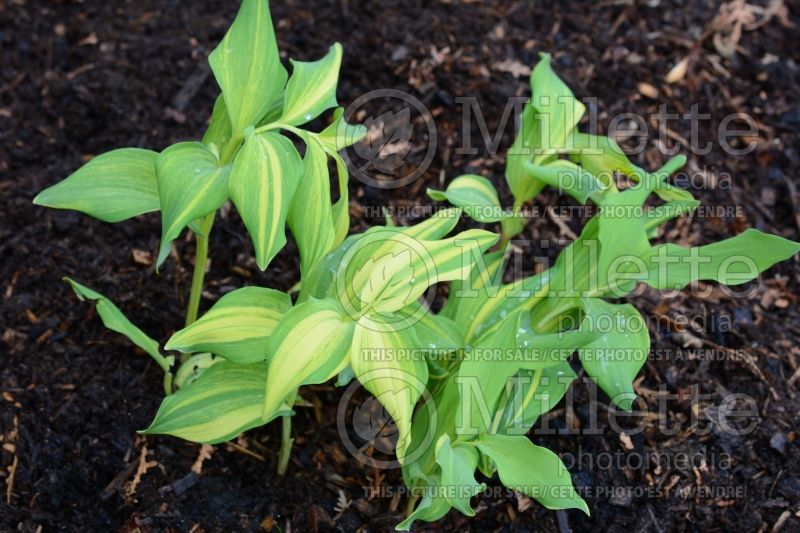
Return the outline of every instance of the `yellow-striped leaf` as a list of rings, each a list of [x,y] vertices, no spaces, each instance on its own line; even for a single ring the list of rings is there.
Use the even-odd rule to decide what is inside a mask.
[[[337,106],[336,91],[342,56],[342,45],[336,42],[322,59],[312,62],[306,62],[291,60],[293,71],[286,86],[283,112],[279,122],[294,125],[304,124],[312,120],[328,109]]]
[[[331,300],[319,300],[311,299],[289,310],[280,322],[270,338],[269,345],[269,377],[266,384],[266,392],[262,405],[264,417],[270,417],[299,386],[312,383],[321,383],[333,377],[347,366],[354,325],[344,314],[340,306]]]
[[[412,328],[397,331],[387,330],[378,331],[359,323],[355,330],[350,362],[356,377],[367,390],[378,399],[393,419],[397,426],[399,435],[396,450],[398,458],[402,463],[411,440],[411,426],[414,407],[425,389],[428,377],[428,371],[423,352],[419,348],[419,342]]]
[[[102,154],[94,158],[64,180],[40,192],[33,201],[34,204],[53,208],[77,210],[106,222],[118,222],[144,213],[159,210],[159,198],[155,166],[157,153],[150,150],[135,148],[121,148]]]
[[[288,214],[287,221],[297,244],[300,253],[301,265],[301,273],[307,273],[334,246],[335,232],[331,202],[330,179],[327,162],[328,157],[322,145],[312,136],[308,136],[306,153],[304,159],[304,172],[296,191]]]
[[[237,16],[223,39],[209,56],[209,63],[222,92],[230,119],[234,136],[240,136],[248,126],[256,125],[271,107],[273,102],[281,97],[287,78],[287,73],[281,63],[267,0],[243,0]]]
[[[286,218],[303,166],[302,159],[292,143],[287,138],[275,133],[249,134],[235,159],[229,182],[229,193],[253,241],[258,267],[264,270],[275,255],[286,244],[285,227]]]
[[[230,440],[246,430],[268,422],[261,417],[266,378],[266,364],[239,365],[223,361],[208,368],[193,382],[164,399],[153,422],[142,434],[167,434],[194,442],[213,444]],[[290,414],[292,410],[285,408],[274,411],[274,417]]]
[[[342,264],[342,280],[339,285],[339,295],[349,308],[360,309],[367,306],[381,313],[390,313],[408,306],[423,294],[427,288],[439,282],[466,278],[473,266],[475,259],[497,241],[497,235],[486,231],[474,229],[465,231],[451,238],[432,241],[415,239],[404,232],[388,228],[366,234],[348,253]]]
[[[439,201],[447,201],[453,205],[461,207],[468,216],[477,221],[487,223],[496,222],[511,215],[500,207],[500,203],[496,189],[488,179],[482,176],[470,174],[457,177],[450,183],[445,192],[429,188],[426,193],[433,199]]]
[[[226,201],[228,192],[228,179],[231,169],[230,165],[220,166],[217,156],[205,145],[199,142],[184,142],[172,145],[163,151],[156,160],[156,168],[162,217],[162,233],[157,265],[160,266],[169,254],[172,242],[190,222],[215,211]]]
[[[221,356],[234,363],[247,364],[265,360],[268,355],[268,340],[282,316],[288,312],[291,307],[291,298],[286,294],[276,290],[259,287],[244,287],[225,295],[206,313],[197,321],[174,334],[164,346],[168,349],[184,352],[210,352]]]

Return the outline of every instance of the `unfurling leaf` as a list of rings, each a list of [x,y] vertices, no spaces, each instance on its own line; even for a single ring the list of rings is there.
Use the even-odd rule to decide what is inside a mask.
[[[474,516],[475,512],[470,505],[470,498],[476,495],[485,489],[486,485],[475,480],[474,473],[477,466],[479,455],[475,447],[468,445],[452,445],[449,435],[443,435],[437,443],[435,455],[436,461],[442,469],[441,480],[441,485],[446,489],[445,496],[449,504],[467,516]]]
[[[587,320],[595,329],[602,333],[602,337],[588,344],[579,350],[580,359],[587,373],[609,397],[616,404],[625,410],[629,410],[635,397],[632,382],[648,357],[650,345],[649,331],[640,313],[631,304],[619,305],[611,304],[599,299],[587,299],[584,304]]]
[[[357,124],[348,124],[343,117],[344,109],[340,107],[334,111],[333,120],[325,129],[318,134],[317,138],[328,150],[335,152],[355,144],[361,140],[366,136],[367,130],[363,125]]]

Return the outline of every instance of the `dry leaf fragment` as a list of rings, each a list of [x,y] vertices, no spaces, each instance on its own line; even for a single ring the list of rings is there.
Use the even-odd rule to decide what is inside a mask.
[[[620,442],[625,449],[629,451],[634,449],[634,445],[629,435],[628,436],[625,432],[621,432],[623,433],[620,433],[619,438]]]
[[[149,266],[153,264],[153,258],[151,253],[145,250],[138,249],[134,248],[132,251],[132,257],[134,262],[141,265],[145,266]]]
[[[191,471],[198,475],[200,475],[202,471],[203,464],[205,460],[211,458],[214,451],[213,446],[206,444],[202,444],[199,451],[198,456],[191,468]]]
[[[497,71],[509,73],[518,78],[522,78],[530,75],[532,71],[530,67],[516,60],[506,59],[504,61],[493,63],[492,68]]]
[[[638,92],[644,96],[653,99],[657,99],[659,95],[658,89],[652,85],[644,82],[637,83]]]
[[[687,73],[689,62],[689,57],[687,56],[682,59],[676,64],[672,68],[665,77],[666,83],[670,84],[675,83],[683,79]]]

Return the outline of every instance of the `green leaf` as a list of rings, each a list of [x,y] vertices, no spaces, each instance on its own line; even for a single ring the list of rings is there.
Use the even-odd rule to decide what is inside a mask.
[[[102,154],[94,158],[64,180],[40,192],[33,201],[34,204],[59,209],[70,209],[79,211],[106,222],[118,222],[145,213],[159,210],[159,197],[155,166],[157,152],[136,148],[121,148]]]
[[[241,216],[254,244],[257,264],[263,270],[286,243],[285,224],[288,211],[299,180],[303,170],[302,160],[294,146],[287,138],[275,133],[249,134],[235,159],[229,182],[229,194]]]
[[[558,160],[542,165],[535,165],[531,163],[524,163],[524,167],[531,177],[560,190],[576,198],[580,203],[585,204],[588,199],[603,191],[605,187],[597,178],[577,165],[566,160]]]
[[[339,107],[334,111],[333,120],[326,128],[317,135],[317,139],[329,150],[333,152],[337,152],[347,147],[354,145],[366,136],[367,130],[365,126],[358,124],[348,124],[343,116],[344,108]]]
[[[641,314],[631,304],[615,305],[599,299],[587,299],[584,303],[587,319],[598,332],[602,333],[602,337],[588,344],[579,350],[580,359],[586,372],[609,397],[613,402],[625,410],[629,410],[635,397],[633,381],[649,355],[650,343],[649,331]]]
[[[269,340],[269,373],[263,405],[264,416],[269,417],[278,410],[287,397],[301,385],[325,382],[343,370],[347,365],[353,335],[354,323],[344,316],[342,309],[333,301],[311,299],[294,307],[284,315]]]
[[[165,373],[169,373],[174,360],[174,356],[164,357],[160,352],[158,342],[149,337],[140,329],[129,321],[117,307],[111,301],[101,294],[80,284],[69,278],[62,278],[69,283],[80,300],[88,299],[96,302],[96,311],[106,327],[125,336],[132,342],[147,353],[155,360]]]
[[[160,266],[170,253],[172,241],[177,238],[186,225],[192,221],[215,211],[223,205],[228,196],[228,179],[231,169],[230,165],[220,166],[217,156],[204,144],[197,142],[184,142],[170,146],[161,153],[156,160],[156,168],[162,217],[162,233],[157,265]]]
[[[479,222],[487,223],[496,222],[510,215],[501,209],[497,192],[491,182],[487,178],[477,175],[470,174],[457,177],[449,184],[446,191],[440,191],[433,189],[428,189],[427,194],[436,201],[447,201],[453,205],[461,207],[469,217]]]
[[[644,258],[648,266],[645,282],[655,288],[665,290],[679,290],[695,280],[712,280],[729,285],[737,285],[752,280],[765,270],[776,263],[791,257],[800,251],[800,244],[775,235],[766,234],[754,229],[748,229],[741,234],[725,240],[704,246],[689,248],[669,243],[653,247]]]
[[[231,122],[227,112],[224,97],[219,94],[213,107],[210,123],[203,137],[202,142],[209,146],[214,145],[218,153],[224,150],[228,143],[231,142],[233,135]]]
[[[510,379],[522,369],[534,371],[559,365],[578,349],[599,338],[603,334],[589,330],[583,322],[579,328],[544,334],[537,334],[532,329],[530,311],[522,306],[503,317],[470,344],[472,349],[465,351],[458,373],[462,386],[462,396],[456,414],[458,425],[457,433],[463,435],[474,435],[484,431],[495,432],[500,426],[502,417],[508,398],[503,403],[503,394],[511,392],[513,383]]]
[[[342,56],[342,45],[336,42],[322,59],[312,62],[306,62],[291,60],[293,71],[286,86],[283,113],[278,122],[293,125],[304,124],[312,120],[328,109],[337,106],[336,91]]]
[[[575,98],[571,90],[552,70],[550,54],[540,54],[541,59],[531,73],[530,82],[532,90],[531,104],[536,109],[538,117],[543,121],[542,138],[542,147],[550,149],[560,149],[566,147],[569,134],[579,122],[586,110],[584,104]]]
[[[230,440],[244,431],[268,422],[261,417],[267,373],[265,364],[237,365],[224,360],[207,369],[192,383],[164,399],[151,425],[142,434],[167,434],[198,443],[214,444]],[[292,411],[285,408],[276,411],[273,417],[288,415]]]
[[[268,340],[279,321],[291,309],[291,300],[289,295],[276,290],[258,287],[244,287],[222,296],[211,309],[195,322],[174,334],[164,348],[188,353],[197,352],[210,352],[221,356],[234,363],[245,364],[263,361],[268,357]]]
[[[492,415],[495,411],[502,394],[506,387],[508,379],[518,371],[520,365],[507,355],[516,347],[516,338],[521,310],[503,318],[479,338],[475,340],[464,354],[458,372],[460,398],[456,411],[456,433],[460,435],[475,435],[490,429],[493,420]],[[497,359],[490,355],[487,359],[483,354],[496,354],[501,358]]]
[[[621,297],[629,293],[636,286],[633,280],[638,274],[642,256],[651,247],[647,237],[647,231],[641,215],[644,204],[651,190],[646,183],[640,183],[622,192],[613,193],[603,197],[598,216],[597,235],[595,244],[599,244],[599,256],[595,259],[597,271],[597,279],[592,281],[598,286],[590,287],[592,295],[599,295]],[[590,233],[585,244],[590,245],[593,238]],[[593,258],[589,257],[590,267]]]
[[[575,129],[571,132],[570,158],[581,165],[585,170],[596,177],[607,187],[616,189],[613,178],[613,173],[617,172],[628,177],[636,177],[643,171],[632,163],[615,140],[606,136],[598,136],[582,133]]]
[[[509,149],[507,155],[505,173],[506,180],[515,199],[515,205],[520,206],[537,195],[544,188],[544,183],[532,179],[524,167],[524,163],[534,161],[538,164],[542,164],[555,160],[558,154],[553,153],[547,153],[542,141],[542,122],[537,116],[536,110],[531,104],[526,104],[523,109],[520,129],[512,145]]]
[[[444,316],[434,314],[428,311],[419,315],[419,319],[414,324],[414,326],[421,348],[432,351],[454,351],[463,348],[464,344],[463,334],[457,324],[450,319]],[[420,304],[416,303],[411,306],[401,311],[400,314],[414,315]]]
[[[281,98],[283,89],[287,79],[287,73],[281,64],[268,4],[266,0],[243,0],[239,12],[222,41],[209,56],[209,63],[222,92],[230,119],[234,136],[240,136],[248,126],[255,126],[270,108],[275,100]]]
[[[439,440],[436,447],[435,457],[442,470],[441,479],[441,486],[445,488],[445,497],[449,504],[467,516],[474,516],[475,512],[470,505],[470,498],[485,490],[486,485],[475,480],[474,473],[477,466],[479,455],[476,449],[470,445],[452,445],[449,435],[443,435]]]
[[[428,377],[428,370],[413,329],[393,330],[386,328],[382,330],[372,329],[360,323],[354,331],[350,363],[356,376],[364,387],[381,403],[397,425],[399,435],[396,450],[398,458],[402,464],[411,439],[411,426],[414,407],[425,389]]]
[[[335,235],[331,202],[330,179],[327,163],[327,155],[321,144],[309,135],[304,162],[304,175],[300,180],[288,213],[287,221],[298,246],[301,262],[301,273],[308,273],[315,264],[330,251],[334,243]]]
[[[492,459],[496,464],[500,480],[505,486],[534,498],[547,509],[579,509],[589,516],[589,510],[586,503],[574,489],[569,471],[558,456],[546,448],[534,445],[526,436],[489,435],[484,433],[477,441],[477,445],[481,452]]]
[[[468,278],[464,280],[455,280],[451,282],[447,300],[441,312],[442,314],[451,318],[468,334],[474,318],[486,305],[488,300],[494,298],[499,294],[502,283],[502,275],[509,255],[505,249],[483,254],[482,262],[476,262]]]
[[[421,520],[431,522],[438,520],[447,514],[451,507],[448,501],[438,495],[440,485],[440,481],[434,476],[429,476],[429,483],[423,488],[423,496],[416,508],[407,518],[397,525],[395,529],[399,531],[409,531],[413,523],[417,520]]]
[[[334,160],[337,170],[339,198],[333,205],[332,209],[332,213],[334,224],[334,245],[338,245],[346,238],[350,228],[348,179],[349,177],[347,166],[337,152],[328,151],[329,156]]]
[[[553,366],[536,370],[522,369],[514,378],[511,392],[498,427],[502,433],[510,435],[525,435],[542,414],[554,408],[566,393],[570,385],[577,377],[568,362],[562,362]]]

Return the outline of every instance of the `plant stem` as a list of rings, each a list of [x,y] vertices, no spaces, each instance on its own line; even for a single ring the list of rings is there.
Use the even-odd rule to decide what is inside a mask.
[[[277,471],[280,476],[284,476],[287,470],[294,439],[291,436],[292,422],[291,415],[284,415],[282,419],[281,448],[280,446],[278,465]],[[290,402],[288,402],[291,407],[294,403],[296,397],[296,393],[293,393],[290,397]]]
[[[204,282],[205,269],[208,253],[208,246],[209,234],[213,223],[215,212],[205,217],[201,225],[203,232],[195,234],[196,242],[196,249],[192,282],[189,300],[186,317],[186,326],[191,325],[197,318],[199,304]]]
[[[406,517],[410,516],[413,512],[415,508],[417,502],[419,498],[419,494],[412,493],[409,497],[406,508],[405,513]]]

